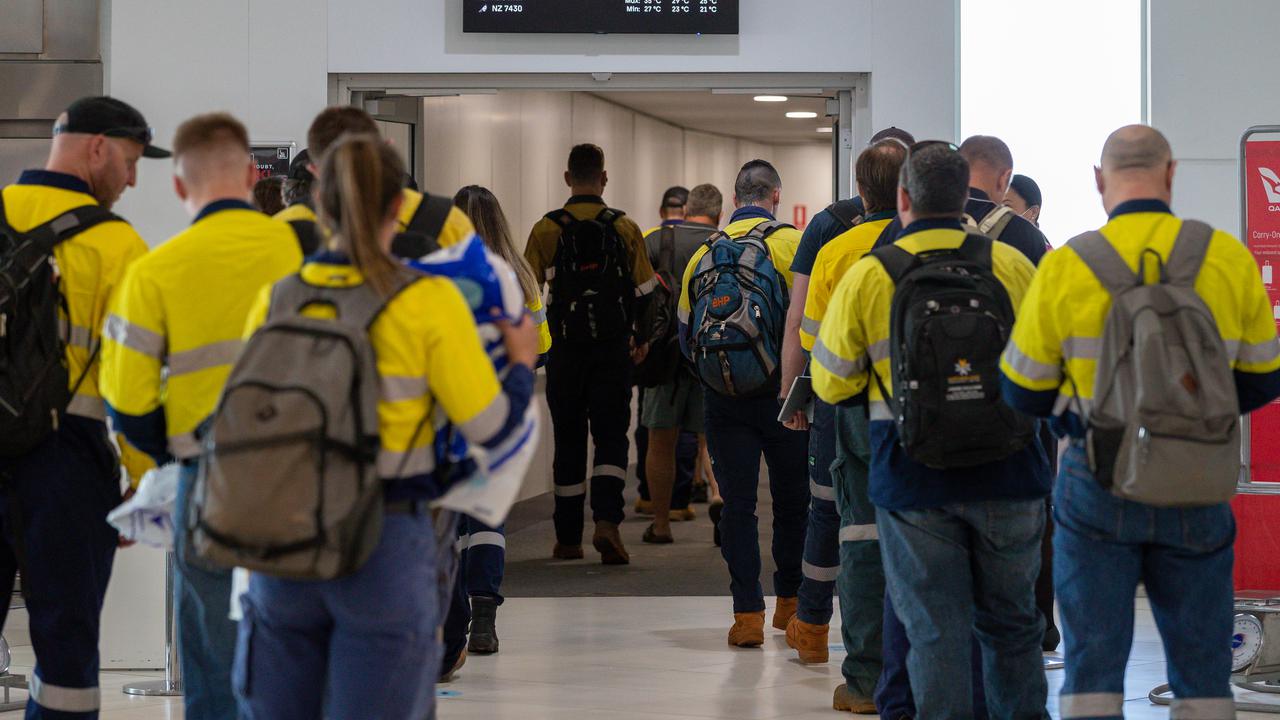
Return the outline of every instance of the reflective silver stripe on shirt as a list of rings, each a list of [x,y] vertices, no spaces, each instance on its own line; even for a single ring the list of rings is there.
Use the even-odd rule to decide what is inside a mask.
[[[531,316],[535,325],[541,325],[547,323],[547,315],[545,307],[531,312]]]
[[[456,543],[456,547],[460,551],[481,546],[493,546],[505,549],[506,546],[505,537],[502,533],[491,531],[484,531],[461,536]]]
[[[1218,720],[1235,717],[1235,702],[1231,696],[1221,698],[1184,698],[1174,699],[1170,707],[1169,717],[1173,720]]]
[[[690,312],[682,307],[677,309],[677,314],[678,322],[681,324],[687,325],[690,317]]]
[[[811,496],[818,499],[834,502],[836,500],[834,487],[822,485],[811,479],[809,483]]]
[[[1100,357],[1102,348],[1102,339],[1098,337],[1072,336],[1064,339],[1061,346],[1063,355],[1066,360],[1078,359],[1083,360],[1096,360]]]
[[[1239,363],[1256,364],[1262,364],[1273,362],[1280,354],[1280,340],[1273,338],[1261,343],[1247,343],[1231,341],[1237,345],[1237,349],[1231,353]]]
[[[71,400],[66,410],[69,414],[101,421],[106,418],[104,401],[98,397],[77,393]]]
[[[869,419],[873,421],[893,421],[894,419],[892,412],[888,404],[883,401],[871,401],[869,404]]]
[[[573,497],[584,496],[586,493],[586,483],[580,483],[571,485],[554,485],[554,495],[557,497]]]
[[[635,297],[642,297],[655,289],[658,283],[657,277],[653,276],[647,281],[635,287]]]
[[[377,458],[377,469],[380,477],[387,479],[395,479],[406,478],[425,474],[434,470],[434,449],[428,445],[407,451],[400,452],[383,449],[379,451]]]
[[[171,354],[167,362],[170,378],[181,375],[233,364],[237,359],[244,344],[243,340],[233,339],[208,344],[195,348]]]
[[[804,577],[819,582],[835,582],[839,576],[840,566],[826,567],[818,567],[806,561],[802,563],[802,572]]]
[[[592,477],[611,477],[625,480],[627,476],[626,469],[615,465],[602,464],[593,466],[592,473]]]
[[[545,281],[548,283],[554,279],[556,270],[555,271],[555,267],[547,267],[544,272]]]
[[[419,376],[406,376],[388,375],[382,374],[379,379],[381,399],[386,402],[395,402],[419,399],[428,394],[428,384],[426,378]]]
[[[889,358],[890,354],[890,342],[887,337],[886,339],[873,343],[867,348],[867,354],[873,363],[878,363]]]
[[[473,443],[483,444],[493,439],[506,423],[510,412],[510,402],[506,394],[498,394],[486,408],[473,418],[463,423],[459,427],[464,436]]]
[[[168,442],[171,453],[178,459],[187,459],[199,456],[201,453],[201,446],[194,433],[182,433],[184,434],[173,435],[168,438]]]
[[[875,541],[879,541],[878,530],[878,525],[874,524],[844,526],[839,529],[839,542],[854,542]]]
[[[801,331],[806,333],[811,336],[817,337],[821,328],[821,322],[813,319],[806,315],[804,315],[801,320],[800,327]]]
[[[31,700],[41,707],[51,710],[72,713],[93,713],[100,708],[100,691],[98,687],[74,688],[55,685],[42,681],[37,674],[32,673],[29,680],[29,692]]]
[[[162,335],[132,323],[115,314],[110,314],[104,325],[103,336],[121,345],[158,360],[163,360],[166,349],[166,341]]]
[[[1061,375],[1059,366],[1040,362],[1028,356],[1014,343],[1010,342],[1006,349],[1004,359],[1015,372],[1031,381],[1040,381],[1058,379]]]
[[[92,332],[89,328],[77,325],[71,325],[69,329],[68,336],[63,339],[68,345],[88,350],[92,348],[93,344],[93,336]]]
[[[1063,720],[1071,718],[1083,718],[1105,716],[1117,716],[1122,714],[1122,707],[1124,698],[1122,693],[1111,693],[1100,692],[1094,693],[1062,694],[1059,699],[1060,715]]]
[[[824,368],[838,377],[846,379],[866,371],[867,364],[866,354],[856,360],[848,360],[838,355],[825,346],[820,337],[815,344],[811,357]]]

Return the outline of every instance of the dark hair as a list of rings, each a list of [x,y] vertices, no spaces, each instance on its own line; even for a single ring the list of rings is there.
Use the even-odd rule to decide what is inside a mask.
[[[332,231],[331,244],[346,253],[370,285],[379,293],[384,295],[389,294],[398,265],[381,243],[381,231],[384,224],[391,217],[395,201],[401,195],[405,170],[398,154],[377,135],[367,134],[342,135],[322,156],[318,186],[318,214],[320,222]]]
[[[872,137],[870,143],[873,145],[883,140],[890,139],[895,139],[901,142],[908,147],[916,143],[913,135],[907,131],[893,126],[891,126],[875,133]]]
[[[683,208],[687,205],[690,193],[687,188],[680,186],[674,186],[664,191],[661,209],[676,208]]]
[[[960,152],[970,164],[982,164],[1002,171],[1014,168],[1013,157],[1009,148],[1005,142],[994,136],[975,135],[965,140],[960,146]]]
[[[1012,178],[1010,184],[1010,189],[1023,199],[1028,207],[1040,207],[1042,204],[1042,193],[1040,188],[1036,182],[1028,176],[1019,174],[1015,174]]]
[[[760,159],[755,159],[744,164],[740,170],[735,182],[735,195],[739,204],[745,205],[768,201],[774,191],[780,189],[782,184],[779,174],[773,165],[767,161]]]
[[[959,217],[963,214],[969,193],[969,163],[951,144],[938,142],[919,147],[910,152],[900,171],[900,184],[906,191],[911,200],[913,213],[917,218],[940,217]]]
[[[255,185],[253,191],[254,205],[262,212],[268,215],[274,215],[284,209],[285,205],[282,194],[282,186],[283,180],[279,175],[260,179]]]
[[[539,296],[538,284],[532,270],[525,259],[515,248],[508,221],[495,195],[489,189],[471,184],[459,190],[453,199],[454,205],[463,211],[472,222],[478,234],[490,250],[505,260],[515,271],[527,302]]]
[[[249,137],[245,126],[230,114],[218,112],[199,115],[188,119],[179,126],[174,137],[172,153],[176,159],[185,154],[223,145],[249,153]]]
[[[576,183],[587,184],[598,182],[604,170],[604,153],[601,148],[593,144],[586,143],[577,145],[572,148],[568,158],[567,167],[571,180]]]
[[[350,106],[331,106],[319,113],[313,121],[307,133],[307,150],[317,166],[322,162],[328,149],[345,133],[379,135],[379,130],[375,120],[362,109]]]
[[[901,167],[907,156],[907,149],[897,139],[887,139],[872,144],[859,155],[855,167],[855,178],[867,213],[875,213],[895,209],[899,174]]]
[[[299,203],[308,205],[312,204],[312,196],[313,180],[309,177],[305,179],[284,179],[281,194],[285,206],[292,206]]]

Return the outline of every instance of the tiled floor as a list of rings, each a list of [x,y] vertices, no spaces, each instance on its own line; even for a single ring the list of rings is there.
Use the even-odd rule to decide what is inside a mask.
[[[649,720],[705,718],[817,720],[843,717],[830,709],[830,695],[840,676],[838,651],[826,666],[804,666],[790,658],[781,633],[770,630],[762,650],[730,650],[724,643],[729,600],[717,598],[527,598],[509,600],[498,615],[502,652],[494,657],[471,658],[454,683],[444,687],[439,716],[443,719],[505,720]],[[1147,691],[1164,680],[1165,664],[1150,612],[1140,598],[1137,637],[1130,660],[1126,686],[1127,718],[1164,718],[1168,712],[1147,702]],[[180,701],[124,696],[120,687],[158,674],[110,672],[103,675],[103,720],[156,720],[182,717]],[[30,647],[15,648],[15,671],[28,672],[31,660]],[[1050,671],[1050,711],[1056,716],[1056,691],[1061,682],[1061,671]],[[1240,718],[1264,718],[1268,715],[1242,712]],[[832,641],[838,643],[838,632],[833,626]]]

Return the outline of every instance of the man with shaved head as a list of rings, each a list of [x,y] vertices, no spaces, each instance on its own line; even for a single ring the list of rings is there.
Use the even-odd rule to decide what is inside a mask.
[[[966,214],[977,224],[979,229],[993,239],[1012,245],[1018,249],[1034,264],[1038,264],[1049,246],[1046,238],[1035,225],[1003,205],[1013,174],[1014,162],[1012,154],[1006,143],[994,136],[975,135],[965,140],[960,147],[960,153],[970,164],[970,198],[966,206]]]
[[[229,618],[230,573],[191,563],[185,550],[186,508],[201,450],[196,428],[211,414],[239,350],[247,315],[260,290],[300,268],[302,258],[297,237],[288,225],[260,213],[249,204],[257,173],[250,155],[247,129],[231,115],[216,113],[194,117],[180,125],[174,138],[174,191],[193,223],[129,269],[111,306],[103,349],[103,391],[115,429],[161,464],[175,460],[182,463],[174,521],[176,559],[175,600],[180,658],[184,674],[185,718],[211,720],[237,716],[230,675],[237,627]]]
[[[1059,705],[1062,718],[1121,718],[1124,698],[1124,671],[1133,636],[1136,585],[1143,582],[1159,627],[1169,665],[1173,717],[1222,718],[1235,717],[1230,683],[1233,604],[1232,568],[1235,525],[1228,504],[1165,508],[1122,497],[1102,484],[1112,473],[1098,461],[1099,440],[1090,423],[1102,353],[1101,337],[1114,300],[1100,278],[1121,293],[1127,282],[1161,282],[1153,267],[1156,259],[1174,282],[1192,286],[1215,321],[1233,372],[1239,412],[1248,414],[1280,395],[1280,350],[1270,304],[1257,264],[1244,245],[1228,233],[1176,217],[1169,206],[1176,167],[1168,141],[1154,128],[1134,124],[1115,131],[1107,140],[1094,176],[1109,220],[1098,233],[1085,233],[1045,258],[1022,305],[1001,365],[1005,401],[1026,413],[1049,418],[1056,431],[1070,439],[1055,488],[1055,577],[1068,667]],[[1201,387],[1188,372],[1188,393]],[[1139,277],[1140,261],[1148,269]]]

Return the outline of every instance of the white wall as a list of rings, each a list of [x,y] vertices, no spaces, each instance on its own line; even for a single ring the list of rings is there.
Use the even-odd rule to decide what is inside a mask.
[[[562,204],[569,194],[562,178],[568,149],[576,143],[593,142],[605,150],[609,181],[605,195],[609,203],[623,209],[645,229],[657,225],[661,192],[673,185],[715,184],[731,203],[733,181],[742,163],[757,157],[773,161],[785,181],[780,219],[791,220],[793,203],[806,204],[810,217],[831,201],[831,157],[829,145],[772,146],[729,137],[689,131],[584,93],[532,91],[506,91],[496,94],[424,99],[424,189],[449,195],[468,183],[487,186],[497,194],[511,223],[517,243],[522,243],[532,225],[546,212]]]
[[[1184,216],[1201,218],[1238,235],[1239,228],[1238,142],[1243,131],[1255,124],[1280,124],[1280,93],[1276,92],[1275,28],[1280,27],[1280,4],[1270,0],[1235,0],[1210,4],[1193,0],[1161,0],[1149,2],[1149,102],[1151,123],[1167,135],[1179,163],[1174,192],[1175,210]]]

